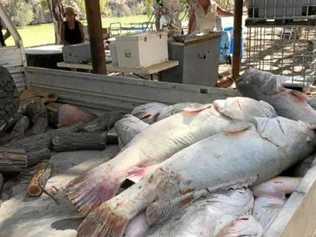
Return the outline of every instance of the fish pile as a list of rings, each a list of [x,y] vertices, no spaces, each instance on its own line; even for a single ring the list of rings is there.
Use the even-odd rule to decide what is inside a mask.
[[[241,94],[248,97],[237,97],[217,100],[210,104],[186,103],[171,105],[152,103],[139,106],[115,124],[115,130],[118,135],[121,149],[120,153],[109,161],[71,181],[64,189],[67,196],[85,218],[78,229],[78,237],[85,237],[215,237],[262,236],[278,215],[290,194],[294,192],[300,183],[302,178],[284,177],[280,176],[285,171],[312,155],[315,150],[315,139],[314,124],[316,113],[310,106],[303,95],[284,88],[276,76],[249,69],[237,84]]]

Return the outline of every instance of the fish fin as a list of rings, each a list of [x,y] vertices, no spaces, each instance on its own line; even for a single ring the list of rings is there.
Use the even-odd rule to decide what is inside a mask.
[[[133,183],[137,183],[141,180],[147,175],[155,169],[159,165],[155,165],[151,166],[143,167],[138,167],[134,168],[128,172],[128,177],[126,179],[133,182]]]
[[[86,218],[81,224],[78,229],[78,237],[122,237],[130,221],[129,219],[117,214],[105,203],[100,206],[89,214]]]
[[[183,195],[172,200],[169,200],[157,201],[148,206],[145,213],[147,222],[147,224],[151,226],[162,223],[163,222],[173,215],[177,210],[185,208],[189,206],[194,202],[199,199],[203,197],[207,197],[207,196],[209,192],[206,190],[202,190],[200,191],[194,191],[190,193]]]
[[[212,107],[214,105],[210,104],[205,104],[207,105],[203,105],[199,107],[193,108],[195,107],[190,107],[184,108],[182,113],[183,113],[188,116],[195,116],[201,112]]]
[[[306,102],[308,101],[308,97],[303,93],[298,91],[292,90],[290,90],[289,93],[301,102]]]
[[[238,121],[236,121],[236,122],[229,126],[225,129],[224,128],[224,133],[228,135],[235,135],[243,132],[251,128],[252,126],[252,124],[248,122]]]
[[[85,175],[76,178],[68,184],[65,190],[66,194],[68,198],[76,207],[82,215],[86,216],[90,211],[94,209],[100,205],[104,202],[110,199],[119,191],[120,185],[119,179],[118,179],[112,175],[105,176],[111,172],[106,172],[106,170],[101,171],[102,175],[95,175],[100,171],[95,169],[91,171]]]
[[[125,179],[132,181],[134,183],[138,183],[146,174],[146,167],[137,167],[128,172],[128,177]]]

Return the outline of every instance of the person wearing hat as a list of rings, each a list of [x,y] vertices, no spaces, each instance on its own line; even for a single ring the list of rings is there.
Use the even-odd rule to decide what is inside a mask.
[[[66,7],[64,13],[65,20],[63,23],[61,29],[61,43],[65,45],[70,44],[78,44],[84,42],[84,34],[83,27],[80,21],[79,22],[76,18],[77,15],[72,7]]]

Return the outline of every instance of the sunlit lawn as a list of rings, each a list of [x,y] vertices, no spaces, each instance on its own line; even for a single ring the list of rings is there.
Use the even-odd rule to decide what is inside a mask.
[[[38,45],[42,45],[55,43],[54,42],[54,28],[53,24],[41,24],[43,25],[25,26],[27,27],[18,28],[18,30],[23,40],[24,46],[27,47]],[[110,24],[119,22],[123,25],[131,23],[140,23],[145,22],[149,20],[147,16],[145,15],[139,15],[141,16],[119,17],[111,17],[102,19],[103,27],[109,27]],[[11,37],[5,42],[9,45],[13,45],[14,43],[12,37]],[[86,24],[86,22],[82,23]]]

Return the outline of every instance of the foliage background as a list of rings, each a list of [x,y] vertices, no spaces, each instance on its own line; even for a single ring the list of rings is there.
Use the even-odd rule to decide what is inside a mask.
[[[47,23],[51,22],[51,16],[48,7],[48,0],[0,0],[0,2],[4,5],[12,19],[16,25],[21,26],[32,24],[38,24]],[[152,5],[154,0],[100,0],[101,13],[105,17],[117,17],[139,15],[143,15],[145,14],[150,15],[152,11]],[[64,5],[68,5],[74,7],[77,11],[81,19],[85,19],[85,4],[84,0],[63,0]],[[233,5],[233,0],[216,0],[222,7],[231,9]],[[181,0],[181,4],[185,4],[190,0]]]

